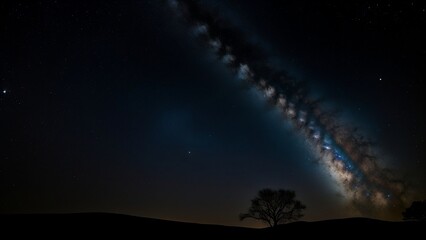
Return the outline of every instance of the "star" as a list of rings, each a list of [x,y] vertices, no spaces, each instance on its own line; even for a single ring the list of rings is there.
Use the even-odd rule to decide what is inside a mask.
[[[191,154],[191,151],[188,151],[188,154]]]
[[[379,81],[383,80],[381,79],[383,78],[379,78]]]
[[[7,92],[7,90],[5,88],[2,92],[4,93],[2,94],[6,94]]]

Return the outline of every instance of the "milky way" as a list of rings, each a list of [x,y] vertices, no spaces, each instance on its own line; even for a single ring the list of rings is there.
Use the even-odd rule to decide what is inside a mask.
[[[188,0],[174,1],[168,1],[175,13],[189,25],[193,34],[207,47],[213,51],[219,60],[235,73],[238,79],[249,83],[261,92],[270,104],[279,109],[285,120],[289,122],[299,134],[303,135],[310,149],[336,181],[340,187],[343,194],[358,210],[367,212],[375,209],[400,208],[403,203],[406,185],[389,170],[380,166],[378,159],[372,148],[372,142],[360,134],[357,128],[351,127],[339,120],[337,111],[327,110],[324,106],[324,99],[316,99],[310,96],[307,83],[292,78],[284,71],[273,68],[267,57],[258,46],[245,39],[243,34],[224,20],[211,13],[196,1]]]

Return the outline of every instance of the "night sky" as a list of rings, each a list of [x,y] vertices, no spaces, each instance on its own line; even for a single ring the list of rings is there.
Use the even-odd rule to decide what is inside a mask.
[[[116,0],[80,1],[28,1],[10,0],[0,2],[0,213],[111,212],[173,220],[231,225],[258,226],[255,222],[239,222],[238,214],[246,210],[257,191],[265,187],[292,189],[307,207],[305,220],[312,220],[358,216],[400,219],[401,206],[406,207],[413,201],[426,198],[425,97],[423,85],[426,77],[426,4],[422,1],[236,1],[199,1],[204,13],[181,13],[182,5],[191,5],[193,1],[120,1]],[[242,47],[238,50],[239,42],[220,30],[225,25],[261,52],[262,64],[284,71],[291,81],[307,83],[310,96],[322,97],[325,108],[339,109],[338,120],[346,126],[356,127],[369,140],[381,169],[388,169],[403,188],[398,195],[399,206],[360,208],[338,187],[342,185],[308,145],[306,138],[262,93],[257,82],[241,77],[242,64],[229,67],[219,59],[214,49],[194,34],[194,27],[212,17],[210,37],[218,36],[235,43],[236,58],[252,61],[257,55]],[[390,202],[397,194],[385,192]],[[370,180],[365,185],[372,186]]]

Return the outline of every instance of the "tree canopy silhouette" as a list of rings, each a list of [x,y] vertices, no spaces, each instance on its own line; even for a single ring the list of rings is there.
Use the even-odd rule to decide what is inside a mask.
[[[416,201],[412,202],[411,206],[405,209],[406,210],[402,213],[404,221],[405,220],[426,220],[426,200],[422,200],[424,201]]]
[[[281,224],[297,220],[303,217],[302,211],[306,208],[301,202],[295,199],[296,196],[294,191],[281,189],[277,190],[272,190],[267,188],[260,190],[255,198],[251,200],[251,206],[247,213],[240,214],[240,220],[243,220],[247,218],[251,218],[262,221],[266,223],[271,227],[275,227],[279,224]]]

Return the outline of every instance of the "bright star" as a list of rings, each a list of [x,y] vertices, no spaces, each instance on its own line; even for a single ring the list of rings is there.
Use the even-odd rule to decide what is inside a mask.
[[[5,94],[7,93],[7,90],[4,90],[2,91],[4,95]]]
[[[383,78],[379,78],[380,82],[382,79]]]

